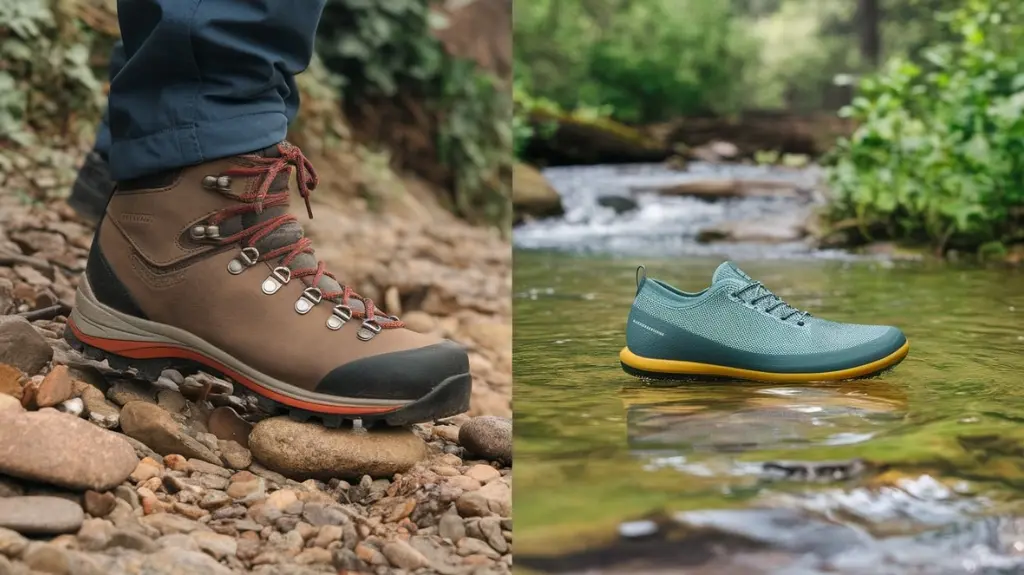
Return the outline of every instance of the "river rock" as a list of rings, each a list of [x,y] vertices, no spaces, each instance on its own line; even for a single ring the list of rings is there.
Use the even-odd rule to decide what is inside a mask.
[[[301,481],[312,478],[325,481],[335,478],[358,478],[364,475],[375,477],[388,477],[405,471],[427,456],[426,444],[409,430],[400,428],[375,430],[327,429],[313,423],[301,423],[284,416],[264,420],[256,424],[249,438],[249,446],[254,457],[265,466],[284,475]]]
[[[119,426],[120,422],[120,409],[114,404],[107,400],[103,392],[96,387],[86,384],[81,389],[81,393],[80,397],[84,405],[84,414],[91,422],[101,427],[108,429],[112,429]]]
[[[638,205],[637,201],[630,197],[626,196],[608,195],[598,197],[597,201],[598,205],[612,209],[618,214],[622,214],[637,209]]]
[[[507,464],[512,462],[512,423],[510,419],[491,416],[480,416],[474,418],[459,429],[459,443],[469,452],[482,458]]]
[[[138,461],[133,448],[125,439],[112,432],[106,431],[73,416],[49,409],[36,412],[11,413],[4,415],[0,429],[0,473],[25,479],[47,483],[71,489],[105,491],[113,488],[125,480],[134,469]]]
[[[38,372],[53,358],[53,350],[46,341],[32,326],[26,319],[18,316],[0,316],[0,362],[13,366],[30,375]]]
[[[143,443],[161,455],[177,454],[206,461],[212,464],[221,465],[221,460],[211,449],[189,434],[184,425],[175,420],[169,413],[157,405],[146,401],[130,401],[123,406],[120,415],[121,427],[124,433]]]
[[[19,368],[6,364],[0,363],[0,394],[11,396],[17,399],[21,399],[23,391],[23,387],[27,379],[25,375]]]
[[[0,527],[0,556],[17,557],[24,551],[28,544],[29,540],[17,532],[10,529]]]
[[[72,381],[69,375],[67,366],[62,365],[58,365],[44,377],[35,395],[35,402],[38,407],[54,407],[72,397]]]
[[[548,182],[538,170],[525,164],[515,163],[513,174],[513,207],[518,221],[522,216],[537,217],[551,217],[561,215],[564,211],[559,194]]]
[[[0,392],[0,414],[7,412],[15,412],[15,413],[23,411],[24,409],[19,400],[12,396]]]
[[[421,553],[406,542],[401,540],[395,540],[389,542],[384,545],[381,551],[391,564],[398,568],[408,570],[415,570],[419,568],[431,566],[429,560]]]
[[[42,496],[21,496],[17,497],[0,498],[0,526],[24,534],[54,534],[75,532],[80,528],[85,517],[83,510],[80,506],[62,497]]]
[[[792,216],[782,217],[774,216],[770,218],[723,222],[700,230],[697,235],[697,240],[702,243],[725,242],[743,242],[775,244],[802,240],[808,233],[804,223],[806,214],[800,212]]]
[[[145,557],[138,572],[151,575],[232,575],[232,571],[207,554],[200,552],[174,548],[167,548]]]
[[[226,406],[215,408],[210,414],[207,423],[208,430],[220,440],[233,441],[248,449],[248,438],[252,430],[252,425],[240,417],[234,409]]]

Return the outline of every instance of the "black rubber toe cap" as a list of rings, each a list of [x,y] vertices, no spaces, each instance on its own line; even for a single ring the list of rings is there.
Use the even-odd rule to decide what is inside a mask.
[[[367,399],[398,400],[416,400],[426,395],[448,378],[469,373],[469,362],[467,353],[459,344],[447,340],[438,344],[363,358],[338,367],[326,375],[316,388],[316,392],[337,396]]]

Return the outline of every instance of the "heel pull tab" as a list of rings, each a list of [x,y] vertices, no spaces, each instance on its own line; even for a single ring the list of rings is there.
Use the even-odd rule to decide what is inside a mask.
[[[637,290],[639,290],[643,283],[647,279],[646,269],[644,265],[639,265],[636,271],[635,277]]]

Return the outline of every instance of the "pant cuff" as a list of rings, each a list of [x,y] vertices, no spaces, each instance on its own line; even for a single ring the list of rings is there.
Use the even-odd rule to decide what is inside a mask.
[[[109,159],[111,176],[116,181],[136,178],[163,171],[193,165],[250,152],[274,145],[287,137],[288,121],[285,113],[273,111],[253,114],[221,120],[190,124],[129,140],[115,140],[110,147]]]

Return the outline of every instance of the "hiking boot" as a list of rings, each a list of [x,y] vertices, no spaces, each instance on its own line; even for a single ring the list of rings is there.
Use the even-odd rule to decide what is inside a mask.
[[[698,293],[686,293],[658,280],[648,279],[642,265],[637,271],[637,292],[627,323],[626,346],[619,354],[625,372],[641,377],[695,379],[720,378],[775,382],[795,382],[841,380],[870,377],[895,366],[905,358],[910,346],[903,333],[895,327],[838,323],[817,318],[792,307],[728,261],[717,267],[710,287]]]
[[[68,205],[74,209],[77,215],[91,224],[96,224],[102,219],[106,205],[114,190],[115,185],[111,178],[106,158],[97,152],[92,151],[86,157],[82,166],[79,170],[67,201]]]
[[[259,395],[266,405],[282,409],[301,420],[316,416],[330,427],[352,418],[401,425],[449,416],[468,410],[471,385],[468,356],[458,344],[405,329],[402,321],[379,310],[374,303],[340,284],[317,258],[295,217],[288,213],[290,177],[293,171],[310,217],[309,195],[318,182],[314,169],[298,148],[284,143],[257,153],[219,160],[133,181],[119,182],[98,230],[64,335],[71,345],[91,357],[108,359],[114,369],[135,368],[143,378],[154,382],[164,369],[217,371]]]

